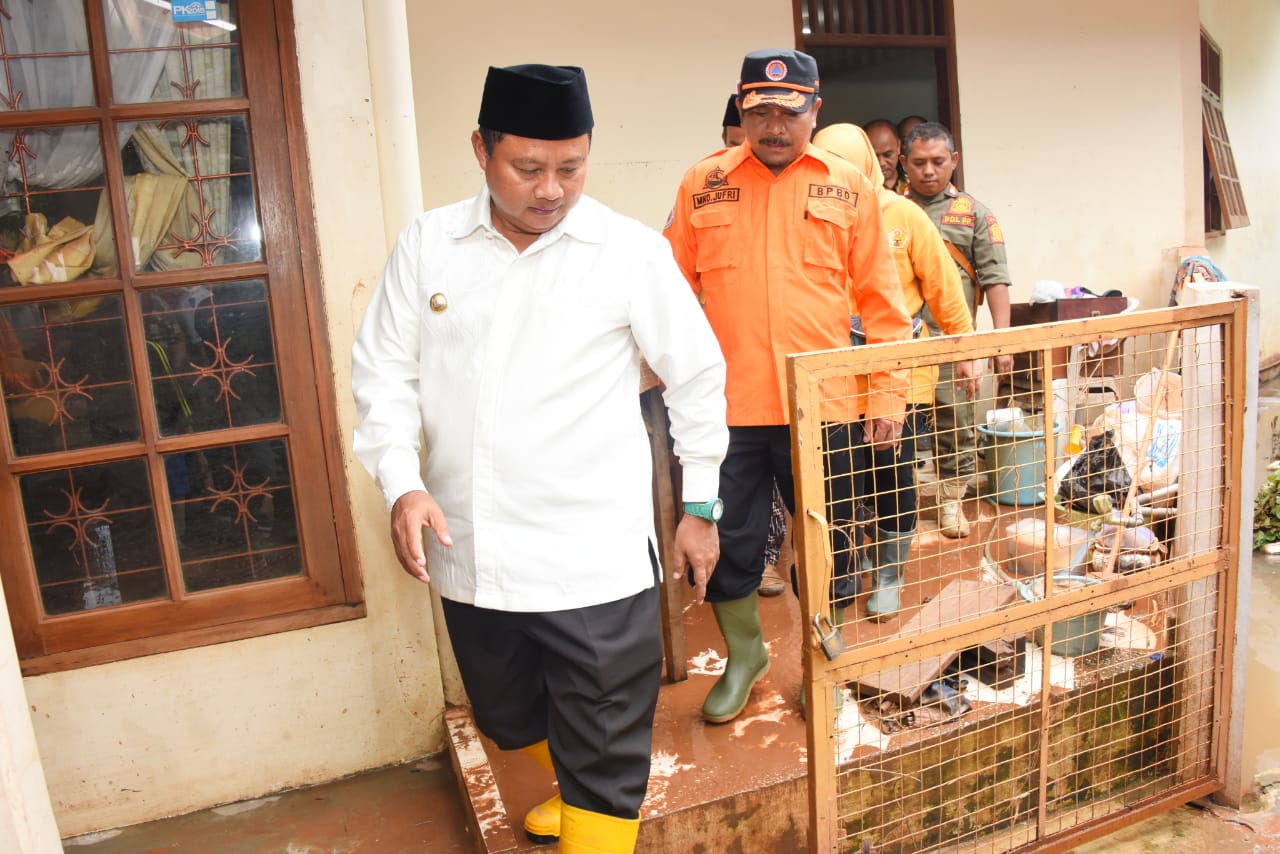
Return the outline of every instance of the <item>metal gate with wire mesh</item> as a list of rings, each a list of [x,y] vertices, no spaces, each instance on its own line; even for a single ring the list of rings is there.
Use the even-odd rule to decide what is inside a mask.
[[[1244,300],[1105,316],[954,337],[798,355],[789,358],[801,605],[810,632],[803,652],[808,714],[811,851],[889,852],[1060,849],[1222,786],[1241,497],[1231,481],[1242,465]],[[970,478],[948,478],[937,449],[954,444],[938,441],[912,465],[919,508],[913,534],[878,506],[911,507],[905,492],[886,503],[883,476],[871,477],[863,448],[824,447],[823,407],[841,396],[866,394],[865,375],[888,371],[905,387],[941,364],[1001,355],[1013,355],[1014,370],[999,387],[988,376],[974,396],[976,467]],[[868,592],[894,552],[882,548],[896,533],[905,543],[899,613],[872,620],[867,613]],[[952,540],[936,524],[943,479],[969,486],[961,503],[971,531]],[[835,601],[833,568],[853,563],[863,590],[854,600]],[[854,470],[854,512],[833,505],[834,485],[824,472]],[[836,454],[856,455],[836,466]]]

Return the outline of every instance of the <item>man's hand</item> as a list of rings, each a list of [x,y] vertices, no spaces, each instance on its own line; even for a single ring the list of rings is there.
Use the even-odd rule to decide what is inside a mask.
[[[399,562],[407,573],[424,583],[429,583],[430,579],[426,569],[426,560],[422,532],[425,527],[433,529],[438,540],[443,546],[452,546],[453,542],[443,513],[434,498],[425,491],[417,490],[402,495],[395,503],[391,512],[391,536]]]
[[[997,385],[999,382],[999,377],[1006,376],[1012,372],[1013,366],[1013,357],[1009,354],[1003,354],[992,357],[994,371],[997,376]]]
[[[874,418],[869,421],[870,428],[868,440],[875,450],[885,450],[892,447],[899,441],[903,427],[902,423],[888,418]]]
[[[715,524],[699,517],[686,514],[679,523],[676,532],[673,574],[676,579],[682,578],[687,566],[693,573],[695,603],[700,604],[704,601],[707,583],[713,572],[719,556],[719,544],[718,531]]]
[[[963,392],[969,400],[973,400],[977,395],[980,381],[983,370],[982,362],[977,359],[955,363],[954,368],[954,375],[956,384]]]

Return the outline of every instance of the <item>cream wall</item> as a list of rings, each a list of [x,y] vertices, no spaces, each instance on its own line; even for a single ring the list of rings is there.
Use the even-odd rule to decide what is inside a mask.
[[[660,0],[636,4],[603,4],[561,0],[540,3],[486,2],[479,5],[409,3],[409,18],[425,203],[429,208],[475,194],[482,178],[469,147],[487,66],[535,62],[582,66],[586,71],[596,123],[586,193],[656,228],[662,227],[684,170],[720,146],[720,125],[727,96],[734,91],[743,54],[753,49],[795,45],[792,5],[785,0],[704,1]]]
[[[1231,279],[1259,286],[1261,293],[1261,362],[1264,367],[1280,361],[1280,302],[1275,297],[1280,291],[1280,196],[1280,162],[1275,153],[1280,134],[1280,6],[1268,0],[1204,0],[1199,14],[1205,30],[1221,49],[1223,69],[1223,110],[1251,224],[1205,243],[1214,261]]]
[[[1100,289],[1118,288],[1148,308],[1166,305],[1176,262],[1171,250],[1203,239],[1200,179],[1197,12],[1195,0],[1082,0],[1072,3],[1009,3],[1002,0],[968,0],[955,4],[959,95],[966,188],[995,211],[1007,237],[1015,301],[1025,300],[1037,278]]]
[[[368,612],[366,619],[26,679],[25,686],[59,830],[66,836],[121,825],[324,780],[436,751],[443,747],[441,681],[429,599],[422,587],[399,571],[387,541],[385,507],[367,475],[347,459]],[[355,419],[349,393],[348,356],[354,329],[384,259],[386,246],[364,16],[359,2],[295,2],[305,129],[312,175],[323,285],[345,451]]]

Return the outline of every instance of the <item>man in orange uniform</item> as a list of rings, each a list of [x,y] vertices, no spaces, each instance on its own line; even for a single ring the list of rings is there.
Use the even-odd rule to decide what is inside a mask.
[[[875,189],[908,311],[919,317],[925,306],[945,334],[972,333],[972,320],[957,268],[932,221],[919,206],[893,192],[879,147],[869,133],[852,124],[834,124],[816,133],[813,144],[844,157],[872,181],[885,180]],[[936,365],[913,368],[907,397],[908,412],[900,448],[874,452],[871,479],[876,518],[872,558],[875,570],[875,590],[865,603],[871,619],[888,619],[899,613],[904,566],[915,531],[917,502],[914,478],[914,433],[924,411],[932,404],[938,373]],[[955,372],[971,398],[976,392],[981,369],[978,361],[957,362]],[[928,334],[922,322],[922,335]]]
[[[849,162],[809,144],[820,105],[817,65],[811,56],[791,49],[752,51],[743,60],[738,93],[745,143],[704,158],[684,175],[665,232],[678,263],[700,299],[726,359],[729,449],[721,470],[720,558],[705,591],[729,650],[726,669],[703,702],[704,719],[723,723],[741,714],[753,686],[770,666],[760,627],[757,594],[774,478],[793,513],[794,495],[785,367],[787,354],[849,346],[851,301],[856,298],[871,342],[911,339],[911,328],[873,187]],[[872,374],[866,398],[850,395],[827,401],[823,412],[828,518],[835,534],[849,540],[835,544],[835,606],[842,612],[856,592],[852,561],[854,474],[866,468],[867,443],[887,448],[897,441],[904,413],[905,374]]]
[[[767,541],[763,558],[764,570],[758,590],[759,596],[772,597],[783,595],[787,585],[778,573],[778,564],[783,550],[784,540],[790,536],[785,505],[775,483]],[[728,97],[722,123],[722,140],[726,148],[741,145],[745,139],[735,93]]]

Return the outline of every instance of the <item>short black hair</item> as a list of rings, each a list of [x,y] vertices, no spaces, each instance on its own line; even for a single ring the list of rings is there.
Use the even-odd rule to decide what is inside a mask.
[[[492,156],[497,143],[505,137],[505,133],[480,126],[479,132],[487,155]]]
[[[873,129],[883,126],[892,132],[895,138],[899,137],[897,126],[891,121],[885,118],[876,118],[863,125],[863,129],[868,135]]]
[[[950,153],[954,154],[956,150],[954,139],[950,131],[942,124],[935,122],[922,122],[910,131],[902,143],[902,150],[904,154],[909,154],[912,146],[916,141],[929,141],[941,139],[945,142]]]

